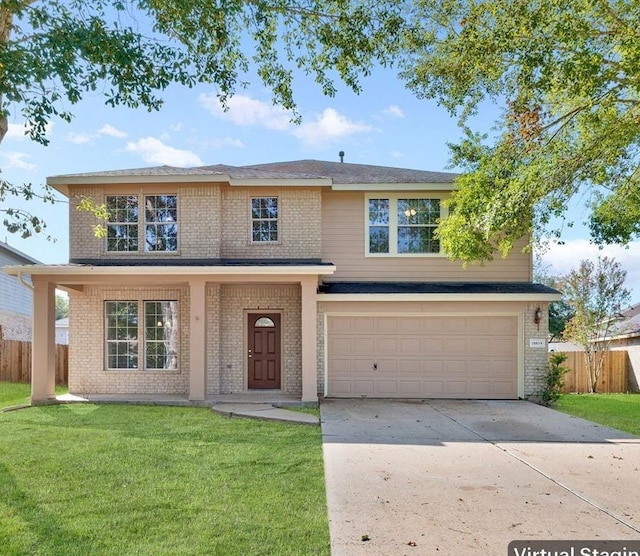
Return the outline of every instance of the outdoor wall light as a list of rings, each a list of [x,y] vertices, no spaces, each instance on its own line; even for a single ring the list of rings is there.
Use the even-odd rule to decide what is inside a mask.
[[[540,307],[537,307],[534,313],[534,323],[537,325],[539,325],[541,321],[542,311]]]

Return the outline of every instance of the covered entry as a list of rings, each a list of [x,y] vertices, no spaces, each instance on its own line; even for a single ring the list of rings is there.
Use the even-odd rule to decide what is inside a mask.
[[[326,323],[327,361],[327,395],[334,397],[412,398],[452,398],[513,399],[518,397],[518,362],[519,328],[517,315],[474,315],[328,315]]]

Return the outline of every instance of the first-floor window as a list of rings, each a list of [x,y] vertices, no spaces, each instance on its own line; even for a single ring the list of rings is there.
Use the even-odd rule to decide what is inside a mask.
[[[179,335],[177,301],[173,300],[164,301],[105,301],[106,365],[108,369],[176,370],[178,366],[178,353]],[[139,357],[140,345],[143,351],[143,357]],[[139,319],[141,313],[143,318]]]

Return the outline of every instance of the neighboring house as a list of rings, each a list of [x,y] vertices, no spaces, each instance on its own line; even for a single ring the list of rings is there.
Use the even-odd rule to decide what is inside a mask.
[[[24,279],[27,285],[22,283],[14,276],[10,276],[4,273],[0,273],[0,316],[1,338],[8,340],[31,341],[32,332],[33,293],[30,287],[31,283],[29,278]],[[0,242],[0,267],[9,265],[40,264],[37,260],[3,242]]]
[[[610,350],[624,350],[628,352],[629,360],[629,389],[636,392],[640,391],[640,303],[621,311],[618,322],[613,326],[610,335]]]
[[[53,398],[54,287],[70,293],[69,390],[74,393],[179,395],[194,401],[231,393],[280,392],[310,403],[321,397],[474,398],[511,399],[535,395],[543,385],[547,361],[547,306],[561,296],[554,290],[532,282],[532,256],[516,248],[508,258],[466,268],[447,259],[434,235],[438,219],[447,215],[444,202],[454,188],[455,174],[307,160],[236,167],[220,165],[192,168],[158,167],[49,177],[48,183],[70,199],[70,264],[12,267],[5,270],[14,275],[31,275],[35,286],[35,319],[33,400]],[[83,196],[106,205],[111,216],[105,239],[93,236],[93,214],[75,209]]]
[[[55,322],[55,344],[69,344],[69,317],[58,319]]]

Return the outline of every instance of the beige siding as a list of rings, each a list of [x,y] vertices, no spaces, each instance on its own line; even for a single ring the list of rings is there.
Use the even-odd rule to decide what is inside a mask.
[[[277,188],[255,188],[251,189],[227,187],[222,190],[222,239],[221,256],[227,258],[321,258],[321,195],[319,189]],[[275,243],[252,243],[251,238],[250,202],[252,197],[270,197],[277,197],[279,201],[279,241]]]
[[[365,196],[363,192],[346,192],[324,191],[322,197],[322,254],[323,260],[334,263],[338,269],[333,276],[327,277],[327,281],[529,281],[531,277],[531,255],[516,248],[507,259],[499,258],[483,266],[477,265],[464,269],[460,263],[451,261],[442,256],[412,257],[403,256],[387,257],[365,257]]]

